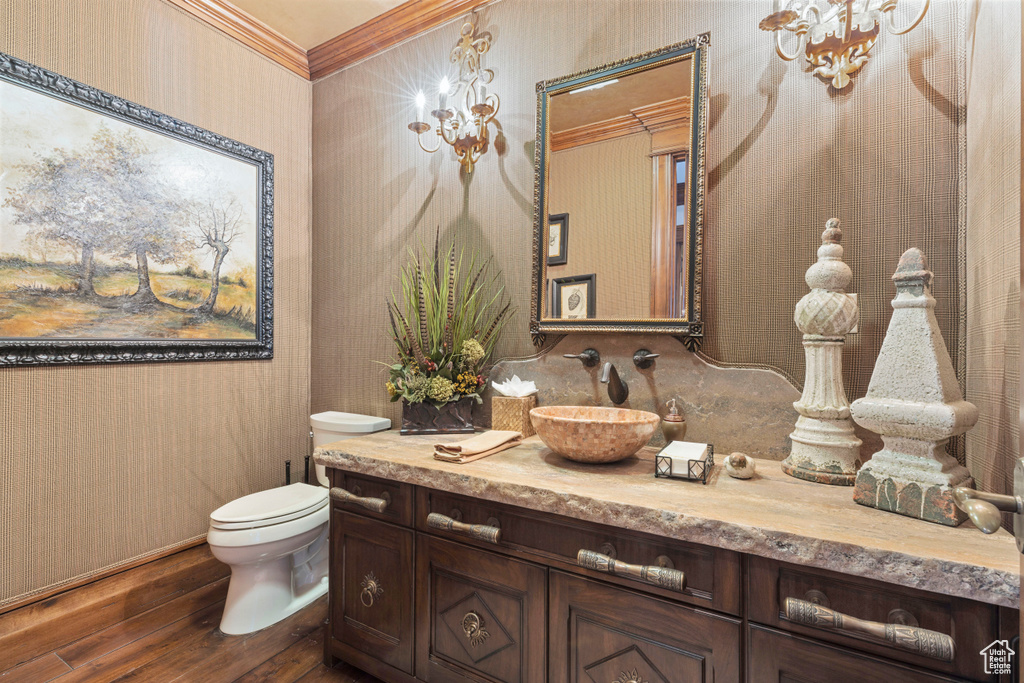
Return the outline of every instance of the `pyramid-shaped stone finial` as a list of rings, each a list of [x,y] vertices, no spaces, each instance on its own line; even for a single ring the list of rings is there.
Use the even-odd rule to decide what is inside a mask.
[[[979,418],[976,407],[963,399],[959,384],[934,313],[935,301],[930,292],[932,277],[925,257],[919,249],[911,248],[902,255],[893,278],[897,292],[892,304],[894,312],[876,363],[866,395],[852,404],[852,414],[856,423],[881,435],[885,446],[858,472],[853,499],[861,504],[955,527],[967,518],[953,503],[952,488],[958,486],[974,486],[969,472],[946,453],[945,446],[949,439],[970,430]]]
[[[827,221],[817,253],[818,259],[806,272],[805,280],[811,289],[796,305],[794,320],[803,335],[806,364],[804,388],[801,399],[793,404],[800,416],[791,435],[792,445],[789,457],[782,463],[783,470],[792,476],[821,483],[852,486],[860,463],[860,440],[856,438],[842,379],[842,352],[846,334],[858,323],[858,310],[855,302],[845,291],[852,280],[852,270],[843,261],[842,232],[838,218],[832,218]]]

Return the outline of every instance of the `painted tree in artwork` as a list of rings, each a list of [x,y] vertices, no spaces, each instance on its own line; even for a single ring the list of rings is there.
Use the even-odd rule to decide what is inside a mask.
[[[234,240],[241,235],[244,227],[243,212],[234,195],[192,202],[189,208],[189,217],[198,239],[197,246],[213,253],[214,263],[211,273],[211,290],[206,300],[195,308],[197,312],[212,313],[219,292],[220,270]]]
[[[150,283],[149,257],[166,264],[179,257],[192,246],[182,225],[184,204],[176,192],[162,183],[160,171],[153,167],[148,149],[131,130],[116,134],[102,125],[85,149],[70,152],[59,148],[33,163],[21,166],[27,179],[12,191],[5,204],[16,210],[16,222],[33,226],[36,230],[28,236],[32,240],[49,240],[78,246],[82,250],[78,291],[83,296],[93,295],[94,255],[98,251],[120,258],[135,257],[139,285],[132,298],[141,303],[157,302]]]
[[[120,204],[111,180],[113,169],[102,157],[95,143],[83,150],[54,149],[49,155],[37,157],[36,163],[19,165],[25,179],[18,186],[11,189],[4,205],[15,209],[15,223],[33,226],[42,237],[80,250],[80,270],[78,280],[78,295],[95,296],[93,281],[95,269],[94,254],[109,238],[109,231],[121,215]]]
[[[193,247],[183,226],[186,205],[177,192],[163,182],[159,170],[153,167],[148,151],[130,131],[120,136],[99,135],[95,141],[110,164],[114,176],[113,181],[118,201],[117,208],[122,214],[116,224],[110,227],[107,249],[112,256],[135,258],[138,277],[138,287],[132,298],[141,303],[152,303],[157,301],[150,282],[149,257],[160,263],[173,262],[183,257]]]

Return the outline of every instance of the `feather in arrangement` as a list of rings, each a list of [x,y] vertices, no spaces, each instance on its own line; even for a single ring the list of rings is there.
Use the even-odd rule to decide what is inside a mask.
[[[392,335],[397,348],[397,361],[389,366],[388,391],[394,401],[402,399],[410,403],[429,402],[438,405],[468,397],[479,399],[488,360],[492,354],[500,331],[513,311],[496,274],[491,273],[492,259],[483,260],[468,250],[455,247],[442,248],[438,229],[432,250],[421,247],[418,253],[410,249],[410,259],[400,274],[401,296],[393,295],[387,303],[388,317]]]
[[[455,302],[455,279],[456,271],[455,250],[453,247],[449,252],[448,274],[446,298],[447,300],[446,313],[446,317],[444,321],[444,350],[449,352],[453,350],[454,327]]]

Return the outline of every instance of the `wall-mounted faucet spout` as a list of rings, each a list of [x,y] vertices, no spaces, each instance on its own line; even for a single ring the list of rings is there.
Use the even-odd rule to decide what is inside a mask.
[[[626,401],[628,397],[628,385],[621,380],[615,366],[610,362],[606,362],[602,370],[600,381],[607,384],[609,397],[615,405],[620,405]]]

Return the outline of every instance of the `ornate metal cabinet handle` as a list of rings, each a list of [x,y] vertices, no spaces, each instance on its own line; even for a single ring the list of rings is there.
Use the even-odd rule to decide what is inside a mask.
[[[430,513],[427,517],[427,525],[431,528],[459,533],[481,541],[498,544],[500,540],[501,531],[499,527],[476,524],[468,524],[457,521],[450,517],[437,513]]]
[[[914,626],[885,623],[862,620],[810,602],[794,598],[786,598],[784,604],[784,616],[792,622],[813,627],[868,635],[885,641],[897,648],[945,662],[952,662],[955,656],[955,645],[953,639],[948,635]]]
[[[645,565],[635,565],[619,561],[609,556],[590,550],[582,549],[578,551],[577,562],[579,566],[593,570],[627,577],[673,591],[684,592],[686,585],[685,573],[669,567]]]
[[[463,618],[461,624],[464,632],[471,645],[475,647],[483,643],[490,635],[488,631],[484,628],[484,622],[476,612],[470,611]]]
[[[361,584],[362,590],[360,594],[360,600],[363,605],[367,607],[372,607],[376,598],[382,595],[384,591],[378,580],[371,570],[364,578]]]
[[[330,488],[330,497],[334,500],[345,503],[351,503],[372,511],[379,513],[383,513],[387,508],[391,501],[390,495],[386,492],[382,493],[381,498],[367,497],[361,497],[339,487]]]

